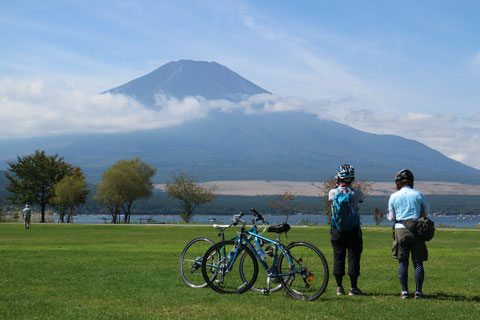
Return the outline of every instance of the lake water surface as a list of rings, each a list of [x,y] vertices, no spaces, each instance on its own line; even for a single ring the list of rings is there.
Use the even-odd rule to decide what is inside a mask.
[[[430,216],[437,226],[460,227],[477,227],[480,222],[480,216]],[[163,223],[170,224],[183,223],[179,215],[132,215],[130,221],[132,223]],[[297,214],[289,217],[287,222],[293,225],[303,225],[308,224],[321,225],[325,225],[327,220],[325,215]],[[229,224],[232,220],[232,215],[218,215],[214,216],[204,215],[195,215],[191,222],[199,224]],[[79,215],[74,217],[74,223],[95,224],[111,222],[111,216],[107,215]],[[272,225],[285,222],[285,216],[279,215],[265,215],[266,220]],[[361,221],[362,225],[376,225],[373,216],[362,216]],[[383,226],[391,226],[393,223],[385,219],[379,224]],[[47,217],[57,222],[58,217]],[[246,215],[247,222],[251,222],[251,217]]]

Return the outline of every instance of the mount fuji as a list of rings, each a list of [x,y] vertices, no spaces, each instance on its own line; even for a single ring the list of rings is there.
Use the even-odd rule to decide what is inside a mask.
[[[15,160],[17,155],[33,153],[37,149],[44,149],[49,153],[56,153],[83,169],[89,181],[95,183],[100,181],[102,172],[121,159],[138,157],[157,168],[156,183],[164,183],[176,169],[195,175],[201,181],[230,180],[276,180],[321,181],[334,175],[338,166],[343,163],[351,163],[356,167],[358,176],[369,181],[391,181],[395,173],[404,168],[410,168],[415,174],[417,180],[459,182],[479,184],[480,171],[449,158],[437,151],[419,142],[392,135],[380,135],[364,132],[334,121],[320,119],[315,115],[299,111],[269,112],[248,112],[238,109],[226,111],[220,106],[240,103],[257,95],[271,95],[268,91],[242,77],[226,67],[214,62],[180,60],[165,64],[151,73],[105,92],[109,94],[120,94],[131,97],[149,109],[160,109],[159,97],[173,98],[180,101],[188,97],[198,97],[200,102],[216,101],[218,108],[209,110],[205,116],[190,119],[177,124],[149,130],[107,134],[90,134],[64,135],[26,139],[13,139],[0,142],[0,169],[5,169],[7,161]]]

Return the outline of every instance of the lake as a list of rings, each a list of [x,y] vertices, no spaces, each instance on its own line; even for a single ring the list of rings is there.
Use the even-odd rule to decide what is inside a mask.
[[[480,216],[476,215],[470,216],[429,216],[435,223],[437,227],[441,225],[451,227],[477,227],[480,222]],[[170,224],[183,223],[179,215],[132,215],[130,221],[132,223],[147,223],[147,219],[151,218],[153,223],[163,223]],[[326,225],[326,215],[300,214],[289,216],[288,222],[292,225],[303,225],[307,224],[322,225]],[[229,224],[232,220],[232,215],[218,215],[214,216],[204,215],[195,215],[191,222],[199,224],[211,224],[215,223],[222,224]],[[74,223],[94,224],[103,223],[107,223],[111,220],[111,216],[107,215],[78,215],[74,217]],[[285,222],[285,216],[279,215],[265,215],[266,220],[272,225]],[[361,221],[362,225],[376,225],[373,216],[361,216]],[[391,226],[393,223],[385,219],[379,224],[383,226]],[[57,221],[59,217],[51,216],[47,218]],[[251,222],[251,217],[247,216],[247,222]]]

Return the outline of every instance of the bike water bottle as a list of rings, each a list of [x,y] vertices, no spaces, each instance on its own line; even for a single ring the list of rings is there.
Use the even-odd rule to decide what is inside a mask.
[[[261,247],[258,243],[254,242],[254,246],[256,251],[258,255],[261,259],[261,260],[265,261],[266,257],[266,255],[262,248]]]
[[[229,252],[228,256],[228,260],[230,260],[235,257],[235,256],[237,252],[237,248],[236,246]]]

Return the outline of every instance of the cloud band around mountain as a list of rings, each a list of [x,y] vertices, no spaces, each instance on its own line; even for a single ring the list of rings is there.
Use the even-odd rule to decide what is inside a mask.
[[[309,101],[294,97],[283,97],[267,94],[254,95],[240,102],[233,102],[225,100],[207,100],[201,97],[187,97],[181,100],[157,94],[155,108],[147,107],[141,104],[134,99],[123,95],[90,93],[73,88],[60,81],[47,81],[40,79],[30,81],[0,78],[0,139],[26,138],[67,134],[108,133],[147,130],[180,124],[185,121],[205,117],[213,110],[224,112],[241,111],[247,113],[293,112],[304,112],[315,114],[320,118],[340,122],[364,131],[380,134],[393,134],[419,141],[441,152],[454,159],[480,169],[480,156],[477,151],[480,144],[480,113],[472,115],[410,113],[402,114],[398,113],[378,112],[372,109],[353,107],[351,99]]]

